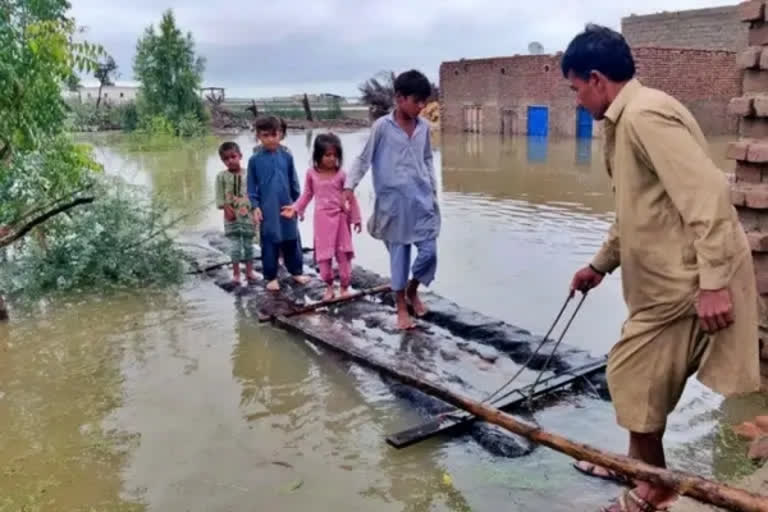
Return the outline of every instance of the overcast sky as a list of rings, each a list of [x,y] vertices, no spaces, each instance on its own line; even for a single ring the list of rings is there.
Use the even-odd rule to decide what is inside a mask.
[[[620,29],[621,16],[733,4],[722,0],[543,0],[519,2],[511,0],[212,0],[70,0],[77,24],[87,26],[86,39],[100,43],[117,59],[122,81],[133,80],[132,63],[137,38],[149,24],[157,24],[165,8],[173,8],[180,28],[193,33],[198,53],[206,58],[205,85],[226,87],[228,96],[258,96],[321,92],[356,95],[358,84],[380,70],[419,68],[436,82],[440,61],[527,53],[528,42],[540,41],[549,53],[564,49],[571,37],[590,21]]]

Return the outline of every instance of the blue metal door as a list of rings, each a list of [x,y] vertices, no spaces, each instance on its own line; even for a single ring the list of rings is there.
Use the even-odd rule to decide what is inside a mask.
[[[577,110],[577,138],[592,138],[593,130],[593,119],[591,115],[587,110],[580,106],[579,106]]]
[[[547,136],[548,132],[548,108],[545,106],[528,106],[528,122],[527,127],[528,135],[533,136]]]

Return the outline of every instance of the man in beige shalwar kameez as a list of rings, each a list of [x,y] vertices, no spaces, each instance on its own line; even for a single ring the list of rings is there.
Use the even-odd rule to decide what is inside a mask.
[[[759,377],[756,288],[749,245],[731,202],[726,178],[709,157],[706,141],[695,119],[683,105],[665,93],[645,87],[634,78],[635,68],[630,49],[621,35],[609,29],[591,25],[570,44],[562,59],[562,70],[582,105],[597,119],[605,121],[605,158],[615,192],[616,219],[604,244],[590,265],[575,274],[571,289],[584,292],[600,284],[604,276],[620,266],[624,296],[629,312],[619,340],[610,353],[607,378],[619,425],[630,431],[629,455],[660,467],[665,465],[662,440],[668,415],[678,402],[688,377],[697,372],[699,381],[725,396],[759,390]],[[637,481],[637,488],[622,495],[618,503],[608,510],[651,511],[660,509],[674,497],[673,491]],[[613,476],[605,469],[581,463],[576,467],[595,476]]]

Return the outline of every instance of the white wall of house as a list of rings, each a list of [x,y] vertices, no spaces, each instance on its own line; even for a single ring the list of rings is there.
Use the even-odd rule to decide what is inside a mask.
[[[105,86],[102,90],[102,104],[116,105],[136,100],[138,91],[138,87],[132,86],[124,86],[117,85],[113,86]],[[94,103],[97,101],[99,88],[98,86],[85,86],[80,88],[79,95],[82,102],[89,102]]]

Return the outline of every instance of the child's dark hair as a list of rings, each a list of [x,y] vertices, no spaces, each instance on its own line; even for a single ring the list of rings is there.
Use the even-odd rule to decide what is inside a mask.
[[[231,141],[222,143],[219,147],[218,151],[220,158],[226,152],[234,150],[241,154],[241,151],[238,144]]]
[[[570,72],[582,80],[587,80],[593,71],[598,71],[611,80],[617,82],[624,82],[633,78],[636,70],[634,60],[629,45],[621,34],[609,28],[593,24],[588,24],[583,32],[577,35],[570,43],[563,56],[561,63],[561,69],[563,74],[567,79]]]
[[[341,166],[343,159],[342,145],[339,137],[332,133],[324,133],[319,135],[315,139],[313,153],[313,161],[316,166],[320,165],[323,157],[329,148],[335,148],[339,166]]]
[[[287,123],[284,118],[280,117],[279,120],[280,131],[284,134],[288,133],[287,132]]]
[[[412,96],[417,100],[422,101],[426,101],[431,95],[431,84],[424,74],[416,70],[409,70],[398,75],[394,82],[394,90],[395,94],[405,97]]]
[[[259,132],[276,133],[280,130],[280,122],[277,117],[273,116],[264,116],[257,119],[255,123],[255,128],[258,135]]]

